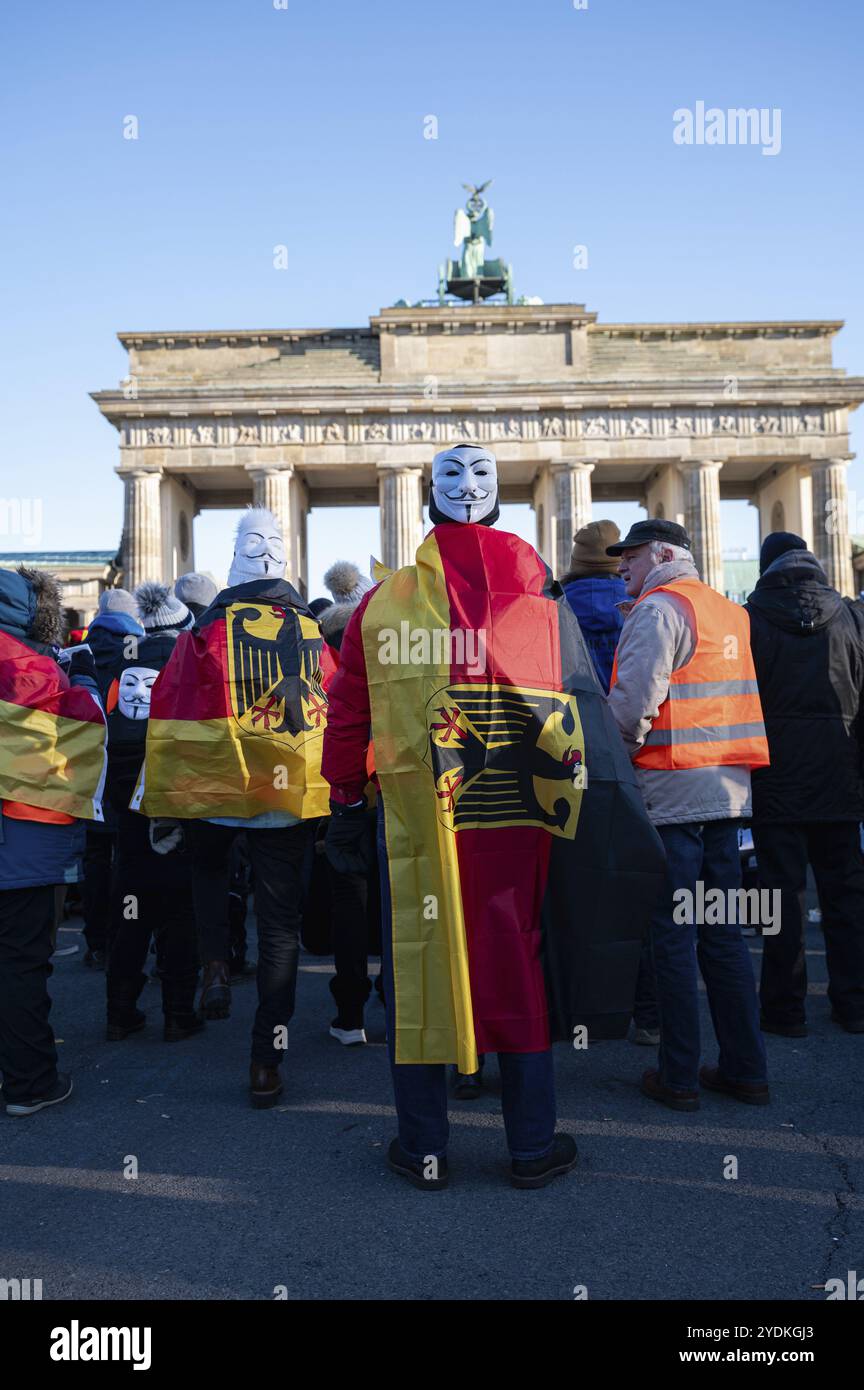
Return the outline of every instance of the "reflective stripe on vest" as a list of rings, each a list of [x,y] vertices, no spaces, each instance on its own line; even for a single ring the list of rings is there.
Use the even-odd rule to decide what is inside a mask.
[[[759,767],[769,764],[767,741],[749,637],[749,618],[745,610],[727,600],[697,579],[680,579],[642,594],[637,603],[652,593],[669,592],[684,600],[689,609],[696,642],[692,658],[671,676],[669,689],[643,745],[632,759],[638,767],[665,770],[728,765]],[[617,653],[611,685],[617,684]]]

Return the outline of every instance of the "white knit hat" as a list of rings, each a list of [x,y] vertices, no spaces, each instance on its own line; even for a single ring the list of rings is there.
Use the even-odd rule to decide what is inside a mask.
[[[168,585],[157,581],[144,581],[136,589],[134,595],[138,608],[139,619],[146,632],[151,633],[163,630],[181,630],[194,625],[193,616],[185,604],[172,593]]]

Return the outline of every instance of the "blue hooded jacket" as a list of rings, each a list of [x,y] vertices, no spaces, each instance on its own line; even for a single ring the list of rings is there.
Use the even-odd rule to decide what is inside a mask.
[[[88,628],[87,643],[92,652],[96,666],[100,695],[104,698],[114,673],[114,669],[123,649],[123,638],[132,635],[143,639],[145,635],[144,627],[128,614],[121,612],[98,613]]]
[[[564,584],[564,593],[578,620],[599,680],[604,690],[608,694],[614,658],[624,620],[616,605],[627,598],[624,581],[616,576],[603,577],[579,577]]]
[[[77,882],[82,878],[81,861],[85,838],[85,822],[79,821],[65,825],[13,819],[0,814],[0,891]],[[30,580],[14,571],[0,569],[0,630],[46,655],[52,654],[50,646],[33,638],[31,634],[39,611],[39,593]]]

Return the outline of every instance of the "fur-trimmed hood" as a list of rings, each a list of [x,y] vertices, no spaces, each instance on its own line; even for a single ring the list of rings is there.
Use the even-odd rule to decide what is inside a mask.
[[[318,620],[323,638],[335,650],[340,650],[342,638],[345,630],[351,617],[358,606],[356,602],[342,602],[333,604],[320,614]]]
[[[0,570],[0,628],[13,636],[46,646],[60,645],[63,635],[61,594],[58,582],[52,574],[19,564],[15,570]]]

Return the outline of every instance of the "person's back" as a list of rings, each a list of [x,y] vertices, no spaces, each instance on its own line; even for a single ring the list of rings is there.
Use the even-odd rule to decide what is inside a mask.
[[[627,598],[625,585],[617,574],[617,561],[606,555],[606,547],[620,540],[620,530],[614,522],[605,519],[589,524],[579,530],[574,538],[569,569],[560,581],[569,604],[577,618],[603,691],[608,693],[615,654],[624,619],[618,605]]]
[[[644,1072],[641,1089],[650,1098],[675,1110],[694,1111],[700,1106],[699,1085],[731,1095],[745,1104],[767,1104],[770,1096],[749,952],[741,934],[736,895],[740,886],[738,823],[750,811],[751,771],[769,760],[746,614],[700,580],[686,531],[677,522],[658,519],[635,523],[626,538],[608,549],[621,557],[621,574],[632,602],[620,640],[608,699],[638,774],[646,806],[666,848],[668,871],[664,892],[653,917],[651,935],[661,1027],[658,1067]],[[719,1047],[719,1066],[701,1066],[697,961],[702,972]],[[707,887],[731,905],[718,916],[697,908],[698,893]]]
[[[491,529],[498,514],[495,457],[479,446],[460,445],[435,456],[429,514],[434,527],[409,563],[364,596],[345,633],[333,682],[321,770],[332,788],[327,855],[338,870],[362,867],[364,791],[370,724],[379,786],[382,937],[388,1036],[400,1134],[389,1150],[390,1167],[422,1188],[442,1187],[447,1169],[446,1063],[476,1074],[479,1054],[498,1052],[505,1126],[516,1186],[541,1186],[576,1163],[575,1143],[556,1132],[551,1042],[572,1037],[575,1026],[598,1024],[597,1036],[621,1036],[629,1024],[641,939],[641,915],[658,885],[662,857],[574,616],[540,556],[523,540]]]
[[[746,605],[751,624],[751,642],[770,749],[771,765],[752,774],[753,817],[760,821],[803,821],[858,820],[864,817],[859,721],[864,680],[864,618],[831,586],[813,554],[795,549],[780,556],[760,578]]]
[[[73,1087],[69,1076],[57,1071],[57,1053],[49,1020],[50,1002],[47,989],[55,914],[55,885],[79,881],[84,836],[82,819],[101,817],[101,793],[105,772],[104,719],[97,695],[95,664],[87,646],[58,651],[61,618],[59,587],[52,576],[21,566],[17,572],[0,571],[0,960],[0,1070],[4,1077],[3,1098],[8,1115],[24,1116],[67,1099]]]
[[[834,1021],[850,1032],[864,1033],[864,870],[858,824],[864,814],[864,782],[862,778],[862,697],[864,693],[864,614],[859,603],[844,599],[831,585],[803,539],[790,533],[771,533],[762,544],[760,578],[746,605],[751,622],[751,642],[770,750],[770,766],[753,772],[753,835],[760,883],[780,894],[780,933],[764,938],[760,995],[763,1031],[799,1038],[806,1035],[807,975],[802,907],[808,861],[812,867],[819,896],[829,978],[828,992]]]
[[[614,658],[623,624],[623,617],[617,606],[627,598],[623,581],[616,577],[600,578],[586,577],[575,579],[564,585],[565,595],[578,621],[604,692],[608,692]]]

